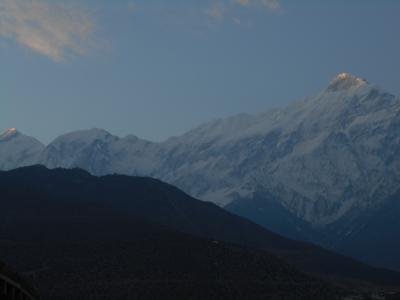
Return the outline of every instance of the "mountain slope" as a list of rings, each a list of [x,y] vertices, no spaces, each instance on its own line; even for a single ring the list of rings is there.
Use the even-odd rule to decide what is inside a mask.
[[[356,214],[349,216],[346,220],[346,227],[342,224],[335,224],[325,229],[332,234],[331,241],[332,248],[376,265],[382,265],[396,270],[400,270],[399,250],[400,246],[400,193],[398,190],[395,194],[389,197],[378,207],[373,211],[368,211],[362,215]],[[347,232],[342,232],[345,228]]]
[[[219,299],[312,299],[339,299],[347,293],[345,288],[324,281],[300,272],[266,251],[251,249],[218,241],[194,237],[148,220],[156,220],[172,226],[182,226],[185,231],[193,231],[196,226],[202,226],[196,217],[190,224],[176,213],[189,213],[189,208],[179,206],[185,202],[198,215],[196,209],[206,205],[203,211],[217,209],[190,198],[172,187],[152,179],[115,176],[96,178],[80,170],[58,170],[50,171],[42,167],[31,167],[0,174],[1,203],[0,256],[30,278],[40,289],[42,299]],[[210,221],[215,230],[212,216]]]
[[[109,237],[105,240],[39,241],[27,241],[9,242],[0,249],[1,255],[17,265],[20,270],[27,272],[40,289],[43,299],[118,299],[271,299],[278,297],[282,299],[337,299],[346,293],[346,289],[304,274],[264,252],[252,250],[195,238],[144,223],[122,223],[140,228],[141,233],[131,232],[131,238],[123,240]]]
[[[40,153],[44,150],[45,146],[37,140],[31,137],[26,136],[17,131],[14,127],[6,131],[0,135],[0,170],[7,170],[12,169],[18,166],[20,167],[35,164],[39,159]]]
[[[396,158],[399,151],[397,134],[400,124],[400,103],[399,99],[360,79],[347,74],[340,74],[324,91],[315,97],[258,115],[241,115],[207,123],[179,137],[172,138],[162,143],[151,143],[132,137],[118,138],[99,130],[81,131],[59,137],[42,152],[40,163],[50,167],[80,167],[98,175],[115,173],[133,175],[143,175],[155,177],[176,185],[192,195],[224,206],[238,199],[249,198],[261,190],[267,190],[293,215],[307,222],[320,226],[333,223],[355,208],[367,208],[374,205],[397,190],[399,164]]]
[[[78,239],[103,241],[109,238],[129,242],[138,232],[134,222],[148,222],[161,225],[196,236],[269,251],[283,258],[304,271],[325,275],[390,284],[400,284],[400,274],[393,272],[369,267],[353,260],[305,243],[293,241],[274,234],[251,222],[229,213],[213,204],[195,200],[174,187],[153,179],[115,175],[96,178],[81,170],[49,170],[43,167],[37,166],[0,173],[0,190],[2,190],[0,218],[1,222],[0,233],[1,239],[19,242],[73,241]]]
[[[243,114],[207,123],[184,134],[161,143],[153,143],[131,136],[120,138],[98,129],[75,132],[59,137],[40,152],[39,159],[34,154],[30,160],[50,167],[83,168],[96,175],[119,174],[150,176],[177,186],[194,197],[213,202],[288,237],[310,241],[335,249],[343,249],[337,244],[352,228],[352,220],[356,220],[362,228],[365,215],[379,214],[379,210],[400,187],[400,136],[400,99],[362,79],[344,73],[339,75],[318,95],[289,105],[283,108],[256,115]],[[26,160],[12,159],[3,169],[27,165]],[[0,143],[0,161],[10,153],[6,143]],[[382,266],[393,267],[386,264],[382,255]]]
[[[244,217],[251,220],[260,225],[274,232],[276,232],[286,237],[290,237],[296,240],[310,241],[310,242],[315,240],[315,231],[310,224],[293,215],[280,203],[279,199],[269,194],[268,191],[259,191],[247,198],[238,199],[224,207],[227,210],[233,213]]]

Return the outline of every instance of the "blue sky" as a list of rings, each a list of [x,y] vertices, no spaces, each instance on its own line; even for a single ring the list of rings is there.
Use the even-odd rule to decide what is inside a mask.
[[[263,0],[150,0],[124,1],[74,0],[0,0],[0,130],[14,127],[47,143],[60,134],[74,130],[97,127],[118,135],[134,134],[145,139],[162,140],[170,136],[178,135],[206,121],[243,112],[255,113],[312,95],[322,90],[337,73],[349,72],[381,86],[393,93],[400,95],[400,31],[400,1],[380,0],[317,1]]]

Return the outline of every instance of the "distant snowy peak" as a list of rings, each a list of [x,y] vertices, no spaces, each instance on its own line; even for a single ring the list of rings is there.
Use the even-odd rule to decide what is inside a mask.
[[[10,128],[0,135],[0,169],[5,170],[12,169],[18,167],[25,166],[37,163],[39,155],[43,151],[45,146],[40,142],[34,138],[24,135],[14,128]]]
[[[115,141],[119,139],[118,137],[114,136],[105,130],[101,129],[93,128],[94,129],[83,130],[71,132],[60,136],[54,140],[51,144],[54,145],[64,143],[68,143],[72,142],[77,143],[91,143],[97,140],[106,141]]]
[[[0,140],[3,140],[8,139],[14,136],[18,135],[18,130],[15,128],[10,128],[8,129],[0,135]]]
[[[362,86],[368,85],[368,82],[364,79],[359,78],[349,73],[340,73],[333,79],[327,89],[328,91],[332,92],[351,89],[352,88],[356,88]]]
[[[4,134],[9,134],[10,135],[15,134],[19,131],[15,128],[10,128],[6,130]]]
[[[45,146],[41,142],[34,138],[29,136],[27,136],[22,133],[15,128],[9,128],[1,134],[0,135],[0,142],[2,142],[4,148],[4,145],[8,145],[15,144],[23,148],[25,146],[30,145],[34,147],[35,148],[44,148]]]
[[[302,101],[296,101],[283,108],[272,109],[268,111],[254,115],[246,114],[242,114],[212,121],[204,124],[188,132],[182,136],[170,140],[170,143],[182,143],[183,140],[186,144],[202,144],[215,143],[222,144],[256,136],[264,136],[271,132],[280,132],[283,134],[288,134],[308,126],[327,125],[326,122],[337,122],[338,116],[343,115],[350,115],[361,113],[362,107],[367,110],[378,109],[379,111],[381,105],[387,105],[381,101],[395,98],[395,97],[382,91],[375,86],[370,84],[364,79],[359,78],[348,73],[339,73],[331,82],[326,89],[314,97],[309,97]]]
[[[40,163],[50,167],[57,167],[70,168],[79,167],[85,169],[90,172],[103,175],[105,166],[108,166],[108,162],[111,158],[110,149],[111,144],[119,140],[119,138],[104,130],[95,128],[95,129],[76,131],[62,135],[57,138],[47,146],[41,155]]]
[[[334,222],[356,207],[377,204],[382,198],[375,195],[389,193],[400,183],[397,179],[400,172],[395,154],[400,152],[396,131],[400,123],[400,99],[394,96],[360,78],[347,73],[343,73],[336,76],[325,90],[314,97],[290,104],[286,107],[255,115],[240,115],[209,122],[173,140],[173,146],[164,159],[166,163],[155,172],[155,176],[177,185],[194,196],[224,205],[241,197],[247,197],[258,190],[266,190],[281,200],[284,206],[296,216],[315,224],[325,224]]]

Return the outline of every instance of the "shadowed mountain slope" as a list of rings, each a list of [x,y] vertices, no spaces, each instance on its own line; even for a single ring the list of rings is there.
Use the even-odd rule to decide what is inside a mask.
[[[134,223],[138,221],[167,227],[174,230],[200,237],[258,249],[262,249],[279,256],[303,271],[319,274],[390,284],[399,284],[400,274],[394,272],[373,268],[351,259],[303,242],[292,241],[270,232],[247,220],[227,212],[213,204],[193,199],[178,189],[155,179],[112,175],[101,177],[95,177],[82,170],[65,170],[61,169],[49,170],[39,165],[0,173],[1,206],[0,219],[0,239],[18,242],[36,242],[89,240],[93,239],[98,241],[111,240],[131,241],[140,230]]]

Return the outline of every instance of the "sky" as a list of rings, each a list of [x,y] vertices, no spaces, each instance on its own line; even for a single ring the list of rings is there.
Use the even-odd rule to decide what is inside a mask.
[[[207,121],[241,113],[257,113],[314,95],[325,88],[337,73],[349,72],[380,86],[392,93],[400,95],[400,1],[394,0],[318,0],[114,0],[0,0],[0,131],[12,127],[48,143],[58,135],[79,129],[102,128],[121,137],[131,133],[147,140],[158,141],[181,134]]]

